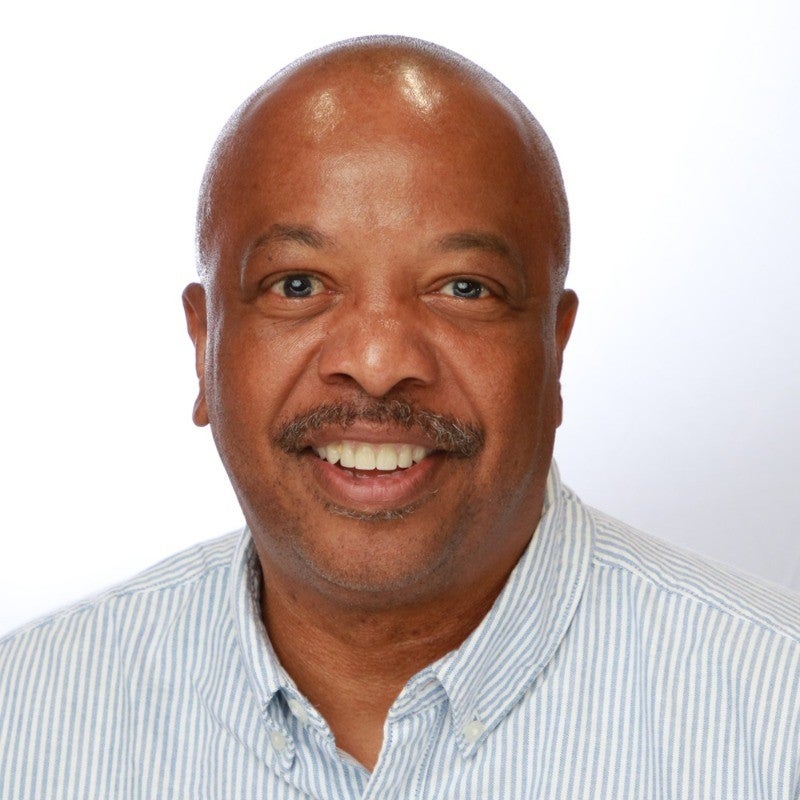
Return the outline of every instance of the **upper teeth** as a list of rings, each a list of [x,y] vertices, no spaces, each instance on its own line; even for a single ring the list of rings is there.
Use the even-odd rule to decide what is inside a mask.
[[[340,463],[342,467],[364,470],[375,470],[390,471],[398,468],[407,468],[423,459],[429,454],[430,450],[423,447],[406,444],[385,444],[375,445],[367,443],[342,441],[315,448],[316,453],[323,459],[333,464]]]

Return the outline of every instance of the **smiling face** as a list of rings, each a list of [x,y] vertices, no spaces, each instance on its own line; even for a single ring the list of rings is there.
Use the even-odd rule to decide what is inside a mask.
[[[199,425],[208,422],[256,543],[266,580],[366,606],[423,602],[449,593],[498,591],[537,525],[560,409],[559,372],[577,301],[559,288],[559,234],[547,188],[554,167],[532,148],[529,122],[508,104],[412,54],[402,53],[379,71],[355,59],[303,66],[251,103],[221,147],[208,189],[209,209],[201,236],[210,267],[205,289],[194,283],[185,293],[186,314],[196,346],[201,389],[194,416]]]

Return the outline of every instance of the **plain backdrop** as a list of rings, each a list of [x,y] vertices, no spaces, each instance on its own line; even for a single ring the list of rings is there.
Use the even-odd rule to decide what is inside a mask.
[[[549,133],[560,156],[572,209],[574,239],[570,284],[581,296],[581,309],[564,368],[565,419],[555,449],[563,477],[584,500],[646,531],[772,581],[800,588],[800,381],[797,306],[800,289],[800,5],[794,0],[672,2],[446,2],[281,4],[232,1],[110,3],[23,3],[4,13],[0,45],[3,114],[0,185],[2,259],[1,370],[0,632],[124,578],[173,552],[243,524],[207,429],[195,429],[189,420],[196,378],[178,296],[194,275],[193,208],[205,160],[219,129],[241,100],[284,63],[333,40],[369,33],[399,33],[428,38],[457,50],[495,73],[531,107]]]

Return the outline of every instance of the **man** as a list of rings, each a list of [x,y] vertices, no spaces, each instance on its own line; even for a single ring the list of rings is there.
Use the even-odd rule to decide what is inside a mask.
[[[0,797],[541,798],[800,798],[800,613],[796,596],[719,571],[588,509],[562,484],[550,457],[562,410],[558,376],[578,301],[565,287],[569,219],[557,161],[545,134],[521,102],[488,74],[454,54],[418,41],[376,37],[337,45],[286,68],[251,97],[232,118],[214,149],[202,188],[198,221],[199,283],[186,287],[184,303],[200,381],[194,422],[209,425],[248,522],[245,532],[200,546],[91,601],[31,625],[0,645]]]

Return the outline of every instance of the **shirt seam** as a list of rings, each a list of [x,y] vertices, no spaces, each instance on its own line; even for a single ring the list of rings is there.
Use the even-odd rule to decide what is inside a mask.
[[[777,635],[787,640],[795,646],[800,646],[800,639],[790,632],[779,629],[747,616],[734,609],[685,587],[679,587],[671,586],[656,579],[651,575],[630,565],[624,565],[614,562],[604,561],[601,556],[595,554],[593,558],[595,565],[600,568],[629,573],[657,588],[671,594],[681,596],[725,614],[740,621]]]

